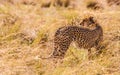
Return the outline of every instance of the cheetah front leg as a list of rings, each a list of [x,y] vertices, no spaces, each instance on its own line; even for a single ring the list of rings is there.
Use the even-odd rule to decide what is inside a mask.
[[[90,49],[89,47],[88,52],[88,58],[89,60],[92,59],[91,47]]]
[[[79,48],[83,48],[88,49],[88,59],[91,59],[92,58],[91,47],[86,48],[87,46],[87,44],[84,44],[84,43],[80,41],[81,42],[77,41],[76,40],[76,44]],[[94,45],[93,44],[93,46],[94,46]]]
[[[96,55],[100,55],[102,53],[101,46],[102,48],[101,41],[100,39],[99,39],[95,42],[96,54]]]

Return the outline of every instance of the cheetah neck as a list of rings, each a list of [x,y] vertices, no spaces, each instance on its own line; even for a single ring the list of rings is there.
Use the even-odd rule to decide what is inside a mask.
[[[92,30],[92,32],[98,34],[98,33],[102,33],[103,31],[101,26],[100,25],[96,25],[96,28]]]

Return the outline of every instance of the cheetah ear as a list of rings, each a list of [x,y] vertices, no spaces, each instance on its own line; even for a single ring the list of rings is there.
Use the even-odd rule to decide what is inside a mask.
[[[92,17],[89,17],[90,22],[91,21],[94,21],[94,17],[90,16]]]
[[[85,19],[83,19],[80,24],[80,25],[84,26]]]
[[[95,22],[94,17],[89,17],[89,21],[92,21],[90,22],[95,23],[96,21]]]

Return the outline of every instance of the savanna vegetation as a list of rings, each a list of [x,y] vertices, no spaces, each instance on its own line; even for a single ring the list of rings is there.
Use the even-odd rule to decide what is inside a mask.
[[[0,0],[0,75],[120,75],[120,0]],[[55,64],[51,59],[44,60],[39,58],[40,57],[46,57],[50,55],[53,50],[53,37],[56,30],[60,27],[68,25],[71,23],[72,19],[79,16],[80,20],[89,16],[94,16],[95,18],[102,27],[104,32],[103,48],[101,48],[102,52],[99,56],[94,56],[95,52],[93,47],[92,52],[92,59],[90,60],[89,61],[87,53],[88,54],[87,50],[83,49],[81,49],[75,46],[74,43],[70,46],[61,64],[59,62]]]

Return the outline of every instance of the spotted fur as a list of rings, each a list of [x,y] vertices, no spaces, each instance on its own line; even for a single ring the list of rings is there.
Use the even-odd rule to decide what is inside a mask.
[[[77,44],[80,48],[84,48],[90,50],[90,48],[95,47],[97,49],[98,49],[99,43],[102,41],[103,37],[103,32],[102,28],[99,24],[95,23],[92,17],[90,17],[88,18],[83,20],[80,24],[84,26],[87,26],[88,27],[92,25],[93,26],[95,27],[93,29],[81,27],[79,26],[66,26],[59,28],[56,32],[54,36],[54,50],[51,56],[51,57],[58,58],[62,58],[66,55],[65,54],[69,47],[71,43],[72,41],[73,43],[73,41],[77,43]]]

